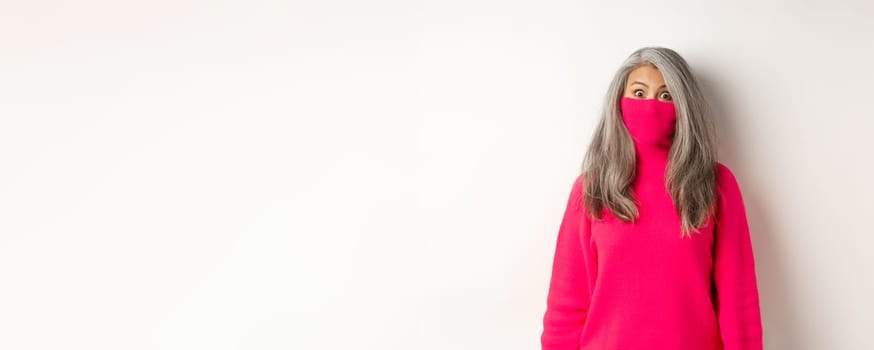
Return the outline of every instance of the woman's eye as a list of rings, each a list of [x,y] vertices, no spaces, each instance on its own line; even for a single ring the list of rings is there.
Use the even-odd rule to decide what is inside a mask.
[[[642,97],[643,95],[643,91],[639,89],[633,92],[634,96],[638,97]]]
[[[669,100],[671,99],[671,97],[669,93],[668,92],[664,92],[661,94],[662,98]]]

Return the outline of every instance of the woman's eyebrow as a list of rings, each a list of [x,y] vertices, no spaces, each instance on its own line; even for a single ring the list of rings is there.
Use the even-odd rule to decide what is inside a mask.
[[[646,86],[644,87],[648,87],[648,85],[644,83],[637,81],[633,81],[631,85],[636,84],[640,84]],[[666,87],[666,84],[664,84],[660,86],[660,88],[662,87]]]

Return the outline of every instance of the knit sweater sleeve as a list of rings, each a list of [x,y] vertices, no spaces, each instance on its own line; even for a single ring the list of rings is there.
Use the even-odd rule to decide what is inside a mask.
[[[543,350],[578,350],[581,332],[588,312],[590,297],[589,281],[594,267],[592,250],[589,245],[590,220],[584,213],[582,201],[583,188],[582,183],[583,179],[581,174],[576,179],[571,189],[558,232],[553,259],[545,313],[543,317],[543,330],[541,336],[541,345]]]
[[[763,346],[763,334],[753,249],[742,194],[734,174],[723,163],[718,163],[717,172],[718,204],[714,232],[715,236],[714,247],[714,286],[716,290],[716,308],[721,337],[725,350],[761,350]]]

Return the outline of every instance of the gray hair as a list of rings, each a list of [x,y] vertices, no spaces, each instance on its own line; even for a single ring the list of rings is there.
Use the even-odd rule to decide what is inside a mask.
[[[676,129],[665,175],[665,185],[669,191],[681,222],[682,235],[687,236],[705,225],[715,206],[717,161],[716,138],[710,107],[686,61],[676,51],[663,47],[643,47],[633,52],[623,63],[615,74],[606,93],[600,118],[582,164],[582,171],[585,187],[584,204],[591,216],[600,220],[605,207],[624,222],[633,221],[639,216],[637,207],[631,196],[631,185],[635,175],[636,153],[633,142],[621,118],[620,102],[630,72],[643,65],[650,65],[659,70],[671,95],[677,114]]]

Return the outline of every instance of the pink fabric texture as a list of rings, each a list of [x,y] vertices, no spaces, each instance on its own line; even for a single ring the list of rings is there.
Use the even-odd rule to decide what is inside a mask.
[[[731,170],[721,162],[716,163],[717,208],[707,225],[691,237],[681,237],[680,219],[663,182],[673,133],[658,126],[640,127],[658,117],[664,123],[674,123],[671,113],[664,113],[669,102],[623,98],[622,110],[637,151],[637,163],[633,191],[640,215],[635,222],[623,223],[606,208],[600,221],[585,214],[583,199],[584,178],[581,174],[573,182],[557,237],[541,337],[542,350],[759,350],[763,348],[763,336],[753,251],[743,198],[737,181]],[[649,130],[647,135],[663,135],[659,138],[633,137],[643,135],[634,130]]]

